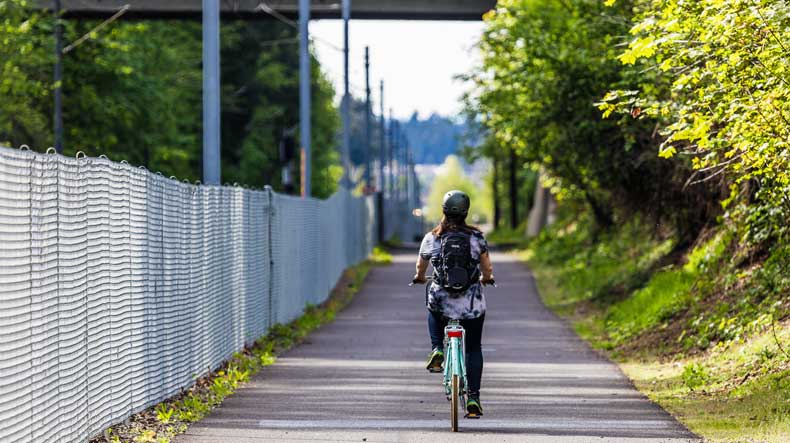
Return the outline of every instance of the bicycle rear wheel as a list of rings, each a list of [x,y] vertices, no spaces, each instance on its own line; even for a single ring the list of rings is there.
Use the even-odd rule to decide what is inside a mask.
[[[459,377],[457,374],[453,374],[452,377],[451,400],[451,426],[452,432],[458,432],[458,414],[460,394],[460,386]]]

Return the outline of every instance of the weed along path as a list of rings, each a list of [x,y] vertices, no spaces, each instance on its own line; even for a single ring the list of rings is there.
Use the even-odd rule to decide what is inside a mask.
[[[283,354],[274,365],[265,368],[206,418],[192,426],[175,441],[186,442],[302,441],[409,442],[686,442],[698,440],[672,417],[635,390],[615,365],[598,356],[540,302],[529,272],[524,266],[503,255],[494,255],[495,271],[500,287],[487,290],[488,308],[483,341],[485,364],[481,394],[485,416],[478,420],[461,420],[459,434],[449,432],[449,404],[441,391],[439,374],[429,374],[423,367],[429,349],[423,288],[406,286],[413,272],[414,252],[395,254],[392,266],[374,268],[352,303],[330,324],[313,333],[306,342]]]

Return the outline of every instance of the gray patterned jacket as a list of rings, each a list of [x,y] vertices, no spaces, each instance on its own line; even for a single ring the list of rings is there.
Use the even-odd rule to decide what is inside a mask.
[[[486,312],[486,304],[482,289],[482,285],[478,282],[471,285],[464,294],[451,296],[446,290],[437,284],[432,282],[428,289],[427,308],[434,312],[438,312],[451,319],[471,319],[481,317]],[[441,245],[432,232],[428,232],[424,237],[421,244],[419,255],[426,260],[430,260],[432,256],[439,254]],[[481,254],[487,252],[488,246],[483,234],[478,232],[473,235],[470,240],[472,258],[478,262]]]

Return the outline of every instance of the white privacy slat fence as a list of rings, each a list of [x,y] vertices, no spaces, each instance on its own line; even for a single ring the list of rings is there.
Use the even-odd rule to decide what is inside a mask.
[[[238,187],[198,186],[169,179],[136,167],[99,158],[71,159],[56,155],[0,148],[0,442],[82,442],[111,424],[171,396],[263,334],[275,323],[285,323],[299,316],[307,303],[317,304],[325,300],[344,268],[365,259],[376,242],[377,220],[375,196],[356,198],[342,190],[327,200],[304,199]],[[405,204],[384,204],[389,233],[413,224]]]

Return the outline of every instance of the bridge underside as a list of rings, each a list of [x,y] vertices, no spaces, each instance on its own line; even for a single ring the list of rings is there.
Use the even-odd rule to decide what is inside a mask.
[[[497,0],[352,0],[351,17],[355,19],[463,20],[480,20],[483,14],[495,6]],[[199,18],[201,14],[202,1],[196,0],[61,0],[63,9],[68,17],[95,18],[105,18],[129,3],[130,7],[125,15],[129,17],[148,18]],[[268,19],[272,17],[261,9],[262,4],[283,15],[296,18],[298,10],[298,0],[223,0],[220,1],[222,17],[228,19]],[[311,0],[311,18],[340,18],[341,8],[341,0]],[[52,6],[52,0],[35,0],[33,3],[45,8]]]

